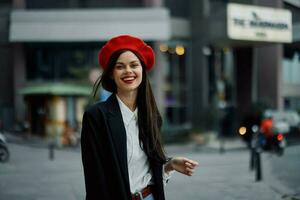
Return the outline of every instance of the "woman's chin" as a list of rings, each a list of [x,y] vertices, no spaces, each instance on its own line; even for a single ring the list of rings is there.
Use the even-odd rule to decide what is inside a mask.
[[[130,92],[136,92],[138,88],[139,87],[133,86],[128,86],[124,87],[118,90],[119,91],[123,93]]]

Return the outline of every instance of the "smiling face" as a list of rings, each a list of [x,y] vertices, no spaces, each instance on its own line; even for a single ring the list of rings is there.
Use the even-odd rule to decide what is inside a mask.
[[[140,61],[136,55],[130,51],[126,51],[121,54],[117,60],[113,70],[112,77],[116,84],[117,88],[117,93],[136,92],[137,92],[138,88],[142,81],[142,65]]]

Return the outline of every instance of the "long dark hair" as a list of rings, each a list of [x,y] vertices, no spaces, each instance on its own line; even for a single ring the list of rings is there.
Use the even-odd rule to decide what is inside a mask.
[[[139,87],[137,96],[136,103],[138,110],[138,118],[139,136],[140,146],[151,160],[158,163],[166,163],[166,158],[163,146],[162,145],[161,134],[160,134],[162,123],[162,118],[158,109],[147,74],[145,65],[143,61],[139,58],[138,54],[134,53],[139,59],[143,68],[142,73],[142,81]],[[119,56],[127,50],[121,50],[116,52],[111,56],[107,69],[104,70],[102,74],[97,80],[94,85],[93,91],[93,95],[94,99],[96,98],[100,84],[106,90],[113,93],[117,93],[117,87],[113,79],[111,78],[114,67]]]

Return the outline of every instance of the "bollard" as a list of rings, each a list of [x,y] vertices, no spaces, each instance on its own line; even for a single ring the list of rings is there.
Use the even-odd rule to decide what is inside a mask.
[[[249,167],[250,171],[253,171],[254,170],[254,166],[255,158],[254,159],[255,155],[254,157],[255,151],[253,147],[251,147],[250,150],[250,156]]]
[[[256,170],[255,169],[255,154],[257,146],[256,129],[254,125],[252,128],[253,133],[252,131],[252,135],[253,134],[251,138],[250,147],[250,156],[249,165],[250,171]]]
[[[50,160],[54,160],[55,156],[54,154],[54,150],[55,146],[54,143],[50,143],[49,146],[49,158]]]
[[[250,163],[250,170],[254,169],[255,171],[255,179],[256,181],[260,181],[262,180],[262,176],[261,159],[261,148],[259,138],[259,129],[257,125],[253,125],[252,128],[253,135],[252,138],[251,142]]]
[[[261,163],[261,159],[260,152],[258,151],[255,152],[255,159],[256,157],[255,162],[256,168],[255,166],[256,170],[256,181],[260,181],[262,180],[262,176]]]

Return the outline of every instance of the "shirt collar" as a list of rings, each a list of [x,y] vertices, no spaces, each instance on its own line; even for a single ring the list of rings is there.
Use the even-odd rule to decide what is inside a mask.
[[[118,96],[119,95],[116,95],[120,108],[124,124],[127,126],[130,122],[133,119],[137,120],[138,108],[137,108],[133,111],[130,110],[123,102]]]

